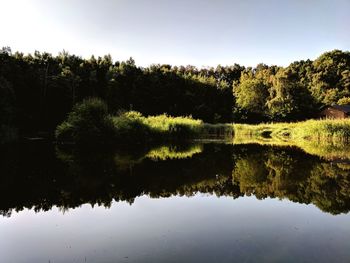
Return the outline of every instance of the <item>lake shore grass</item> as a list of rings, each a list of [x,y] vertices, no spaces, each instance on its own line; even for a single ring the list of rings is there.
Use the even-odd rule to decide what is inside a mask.
[[[255,143],[263,145],[288,146],[300,148],[309,154],[316,155],[323,158],[332,160],[339,159],[350,159],[350,148],[349,144],[350,136],[350,119],[332,120],[334,119],[326,119],[322,120],[311,120],[293,123],[270,123],[254,125],[242,124],[233,124],[234,133],[235,135],[233,140],[234,144],[244,144]]]
[[[348,142],[350,138],[350,119],[323,119],[321,120],[310,120],[292,123],[265,123],[256,125],[242,124],[233,124],[235,136],[241,137],[243,136],[272,138],[281,140],[294,141],[298,140],[319,141],[317,142],[327,141],[337,143]]]
[[[118,114],[112,115],[108,112],[107,105],[101,100],[95,98],[91,98],[80,103],[75,106],[64,122],[57,126],[55,136],[58,143],[71,143],[83,145],[100,144],[106,145],[115,143],[122,144],[142,144],[156,142],[179,141],[204,138],[232,136],[233,129],[231,124],[207,124],[200,120],[192,118],[192,116],[181,116],[175,117],[164,114],[153,116],[144,116],[140,113],[136,111],[119,112]]]
[[[125,132],[129,135],[135,127],[141,128],[141,132],[151,140],[163,139],[170,140],[204,139],[217,138],[232,138],[233,134],[233,129],[231,124],[219,123],[221,124],[213,124],[205,123],[201,120],[195,119],[190,116],[179,116],[175,117],[164,114],[153,116],[144,116],[140,113],[135,111],[128,111],[130,112],[125,112],[117,116],[112,117],[113,123],[116,133],[124,133],[120,137],[126,137]],[[138,137],[143,137],[140,133]]]

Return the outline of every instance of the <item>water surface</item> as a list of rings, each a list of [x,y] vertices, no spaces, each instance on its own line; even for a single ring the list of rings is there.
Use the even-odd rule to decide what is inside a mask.
[[[108,149],[61,149],[49,144],[21,145],[4,149],[1,154],[0,201],[0,250],[3,262],[316,262],[350,262],[350,256],[350,179],[350,165],[347,159],[327,159],[308,154],[294,147],[276,147],[253,144],[238,145],[205,143],[187,145],[148,147],[137,149]]]

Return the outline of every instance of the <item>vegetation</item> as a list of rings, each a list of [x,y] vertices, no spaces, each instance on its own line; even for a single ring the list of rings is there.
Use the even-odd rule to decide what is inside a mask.
[[[349,146],[350,134],[350,119],[336,120],[324,119],[326,120],[310,120],[302,122],[292,123],[269,123],[256,125],[240,124],[233,124],[235,134],[234,143],[239,144],[247,144],[256,143],[264,145],[291,146],[299,147],[309,154],[313,154],[328,159],[350,159],[350,150]]]
[[[57,126],[65,120],[76,104],[94,96],[108,103],[108,115],[115,116],[122,111],[137,111],[148,117],[165,114],[172,116],[191,116],[206,123],[224,123],[239,122],[256,123],[264,121],[289,121],[304,120],[318,113],[321,106],[335,103],[348,104],[350,96],[350,52],[337,50],[325,53],[315,60],[295,61],[287,67],[271,66],[260,64],[253,68],[246,68],[237,64],[230,66],[219,65],[215,68],[198,68],[191,66],[151,65],[145,68],[136,66],[134,59],[123,61],[113,61],[110,55],[102,57],[86,59],[64,52],[56,56],[46,53],[36,52],[32,54],[12,53],[10,48],[1,48],[0,53],[0,131],[10,137],[44,134],[53,134]],[[110,118],[106,118],[104,125],[110,125]]]
[[[336,143],[339,142],[347,142],[350,138],[350,119],[340,119],[338,120],[328,119],[322,120],[310,120],[301,122],[289,123],[268,123],[255,125],[241,124],[233,124],[235,135],[238,137],[246,136],[253,137],[269,137],[282,140],[295,141],[307,140],[321,142],[327,141]]]
[[[103,141],[107,142],[111,140],[113,136],[113,122],[111,118],[108,114],[107,105],[102,101],[98,99],[89,99],[81,103],[75,105],[72,111],[68,116],[67,120],[58,126],[56,130],[56,138],[60,141],[73,141],[79,143],[86,143],[92,141]]]
[[[70,141],[78,144],[95,143],[99,144],[116,142],[141,143],[146,141],[160,141],[192,138],[196,135],[198,138],[203,128],[202,121],[193,119],[192,117],[172,117],[165,114],[156,116],[143,117],[141,113],[135,111],[123,112],[116,116],[112,116],[108,114],[107,106],[101,99],[92,98],[77,104],[69,115],[66,121],[59,125],[56,130],[56,139],[60,142],[65,142]]]
[[[235,84],[234,92],[236,100],[235,111],[235,119],[241,122],[284,121],[293,121],[306,119],[313,116],[319,112],[319,108],[323,105],[328,105],[338,103],[343,104],[347,104],[350,93],[350,52],[343,52],[338,50],[334,50],[323,54],[314,61],[307,60],[294,62],[285,68],[261,64],[254,68],[248,68],[242,71],[241,77]]]

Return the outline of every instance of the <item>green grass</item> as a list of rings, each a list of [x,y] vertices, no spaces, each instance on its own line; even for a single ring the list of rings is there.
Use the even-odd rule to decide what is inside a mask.
[[[151,116],[145,117],[141,113],[134,111],[130,111],[124,113],[117,116],[112,117],[113,124],[117,134],[121,134],[123,138],[127,133],[133,135],[134,135],[136,139],[141,136],[146,136],[150,139],[165,138],[191,138],[201,133],[203,122],[200,120],[193,119],[192,117],[175,117],[169,116],[165,114],[155,116]]]
[[[130,111],[122,114],[113,118],[116,128],[120,127],[125,128],[121,123],[124,121],[129,122],[137,122],[148,130],[148,132],[154,135],[165,136],[176,138],[203,138],[207,139],[214,138],[220,138],[227,137],[232,138],[233,134],[233,129],[231,124],[212,124],[204,123],[202,120],[194,119],[190,116],[173,117],[166,114],[145,117],[141,113],[134,111]]]
[[[338,120],[328,119],[322,120],[311,120],[293,123],[271,123],[255,125],[241,124],[233,124],[234,130],[236,136],[240,136],[269,137],[284,140],[302,140],[319,141],[344,142],[348,142],[350,137],[350,119],[340,119]]]
[[[233,126],[235,135],[234,139],[234,143],[240,144],[243,143],[256,143],[268,145],[289,146],[299,147],[308,153],[329,159],[344,158],[350,158],[350,148],[349,144],[350,136],[350,119],[340,119],[338,120],[328,119],[322,120],[311,120],[293,123],[269,123],[256,125],[240,124],[234,124]]]

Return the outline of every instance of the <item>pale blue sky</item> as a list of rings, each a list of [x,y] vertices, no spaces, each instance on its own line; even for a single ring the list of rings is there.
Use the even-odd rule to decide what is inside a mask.
[[[63,0],[0,0],[1,13],[0,18],[0,46],[10,46],[13,51],[31,52],[35,50],[46,51],[55,54],[64,49],[72,53],[86,57],[92,54],[99,55],[110,53],[115,60],[123,60],[132,56],[138,65],[146,66],[152,63],[164,63],[203,66],[223,65],[237,63],[247,66],[253,66],[261,62],[268,64],[286,65],[293,61],[307,58],[314,59],[323,52],[335,49],[350,50],[350,0],[226,0]]]

